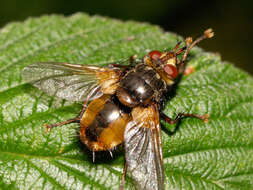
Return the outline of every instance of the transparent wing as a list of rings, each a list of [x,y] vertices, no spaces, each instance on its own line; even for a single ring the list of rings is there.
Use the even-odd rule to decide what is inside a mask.
[[[120,74],[120,70],[116,69],[98,67],[94,66],[80,65],[75,64],[50,62],[46,62],[44,63],[36,63],[28,66],[23,69],[22,76],[23,80],[26,82],[32,83],[34,86],[44,91],[50,95],[54,95],[64,99],[75,101],[84,101],[88,93],[92,93],[90,100],[100,96],[105,92],[115,90],[110,88],[110,87],[114,88],[119,79]]]
[[[163,162],[163,158],[161,140],[161,133],[159,117],[159,113],[156,106],[151,106],[146,108],[142,108],[138,107],[133,109],[132,114],[133,119],[127,126],[125,132],[124,138],[127,169],[128,172],[133,179],[135,183],[138,190],[164,190],[164,179]]]

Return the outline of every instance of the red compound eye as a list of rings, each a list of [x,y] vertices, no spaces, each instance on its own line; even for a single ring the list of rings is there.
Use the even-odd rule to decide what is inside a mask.
[[[178,76],[178,71],[176,67],[172,65],[168,64],[164,66],[164,70],[166,73],[168,75],[174,79]]]
[[[148,53],[149,57],[153,60],[155,60],[159,59],[162,54],[160,51],[154,50]]]

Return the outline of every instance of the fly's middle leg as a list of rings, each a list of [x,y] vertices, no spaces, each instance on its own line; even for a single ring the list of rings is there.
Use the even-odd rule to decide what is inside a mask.
[[[191,117],[199,119],[206,123],[207,121],[208,123],[209,114],[199,115],[196,114],[182,113],[177,114],[176,118],[174,119],[171,118],[162,113],[161,112],[161,117],[168,123],[170,124],[174,124],[178,122],[182,119],[186,117]]]

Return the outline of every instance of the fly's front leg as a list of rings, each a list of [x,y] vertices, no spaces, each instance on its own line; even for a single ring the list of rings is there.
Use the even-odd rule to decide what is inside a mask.
[[[162,113],[161,112],[161,116],[166,122],[170,124],[174,124],[178,122],[182,119],[186,117],[191,117],[199,119],[206,123],[207,121],[208,123],[209,114],[199,115],[195,114],[191,114],[181,113],[177,114],[176,118],[174,119],[171,118]]]
[[[131,55],[129,59],[130,65],[130,66],[134,67],[136,65],[142,62],[142,60],[140,59],[138,59],[137,55],[132,55],[132,57]]]
[[[117,67],[116,68],[128,69],[133,67],[142,61],[141,60],[137,58],[137,55],[134,55],[130,56],[128,60],[130,64],[126,65],[122,65],[117,63],[113,63],[109,64],[109,67],[113,68]]]
[[[132,66],[129,65],[125,65],[115,64],[109,64],[109,67],[112,68],[118,68],[127,69]]]

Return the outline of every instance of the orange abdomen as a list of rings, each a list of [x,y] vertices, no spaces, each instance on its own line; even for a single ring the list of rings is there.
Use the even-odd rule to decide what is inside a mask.
[[[124,134],[125,128],[130,119],[129,114],[124,111],[112,100],[111,96],[107,95],[103,95],[103,96],[99,98],[92,101],[88,106],[81,119],[80,124],[80,137],[82,142],[92,151],[102,151],[109,150],[122,143],[124,139]]]

